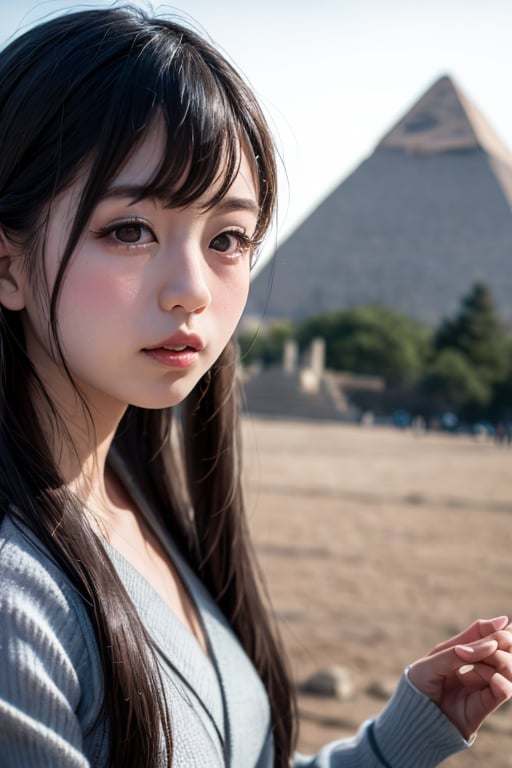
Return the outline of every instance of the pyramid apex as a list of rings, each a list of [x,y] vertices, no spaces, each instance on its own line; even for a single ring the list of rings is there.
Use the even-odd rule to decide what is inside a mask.
[[[512,155],[477,108],[465,95],[449,74],[444,74],[437,79],[408,111],[382,139],[377,147],[401,149],[412,154],[429,154],[441,152],[480,149],[512,166]]]

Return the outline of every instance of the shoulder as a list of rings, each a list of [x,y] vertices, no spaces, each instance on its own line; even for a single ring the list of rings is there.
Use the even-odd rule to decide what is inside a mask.
[[[2,585],[0,592],[0,653],[9,660],[0,673],[0,697],[6,690],[19,687],[20,679],[37,677],[41,686],[51,684],[59,688],[73,710],[84,704],[84,690],[97,695],[101,687],[101,678],[99,656],[93,629],[81,596],[39,540],[23,525],[7,515],[0,526],[0,577]]]
[[[12,614],[23,613],[46,619],[51,625],[55,622],[66,624],[73,613],[73,619],[80,619],[86,612],[79,595],[60,568],[43,545],[29,529],[8,515],[4,519],[0,527],[0,574],[2,582],[2,589],[0,595],[0,610],[4,618]]]

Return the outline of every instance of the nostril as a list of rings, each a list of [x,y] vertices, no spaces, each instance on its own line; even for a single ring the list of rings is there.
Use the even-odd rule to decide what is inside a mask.
[[[188,314],[198,314],[204,311],[211,301],[211,294],[210,289],[201,270],[190,265],[183,266],[181,273],[174,272],[161,287],[159,299],[160,305],[165,311],[180,309]]]

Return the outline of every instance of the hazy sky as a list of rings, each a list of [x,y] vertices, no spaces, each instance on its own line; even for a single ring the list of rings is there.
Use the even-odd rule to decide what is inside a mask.
[[[253,85],[271,121],[289,180],[281,185],[279,231],[281,240],[374,148],[379,139],[436,78],[448,72],[487,117],[505,143],[512,148],[512,0],[317,0],[310,2],[294,0],[183,0],[175,5],[155,2],[151,5],[156,12],[178,14],[196,21],[238,66]],[[0,41],[51,13],[69,8],[112,5],[107,0],[74,2],[59,0],[0,0]],[[133,2],[148,7],[148,2]]]

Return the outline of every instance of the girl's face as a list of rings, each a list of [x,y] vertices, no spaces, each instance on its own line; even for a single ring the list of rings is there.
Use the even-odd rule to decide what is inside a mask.
[[[164,142],[163,128],[157,123],[126,164],[95,209],[83,237],[68,266],[61,289],[57,313],[60,342],[70,373],[94,411],[106,415],[129,404],[150,408],[173,406],[182,400],[219,356],[235,329],[246,302],[250,271],[250,253],[245,241],[254,235],[258,213],[257,189],[251,165],[244,153],[237,176],[225,197],[213,209],[204,210],[204,199],[182,209],[168,208],[158,199],[144,199],[136,203],[137,188],[150,179],[158,165]],[[41,310],[41,292],[32,292],[27,282],[24,286],[23,318],[28,354],[51,394],[64,405],[73,391],[53,353],[48,329],[47,310]],[[81,187],[80,182],[58,198],[52,210],[46,246],[46,267],[49,289],[53,286]]]

